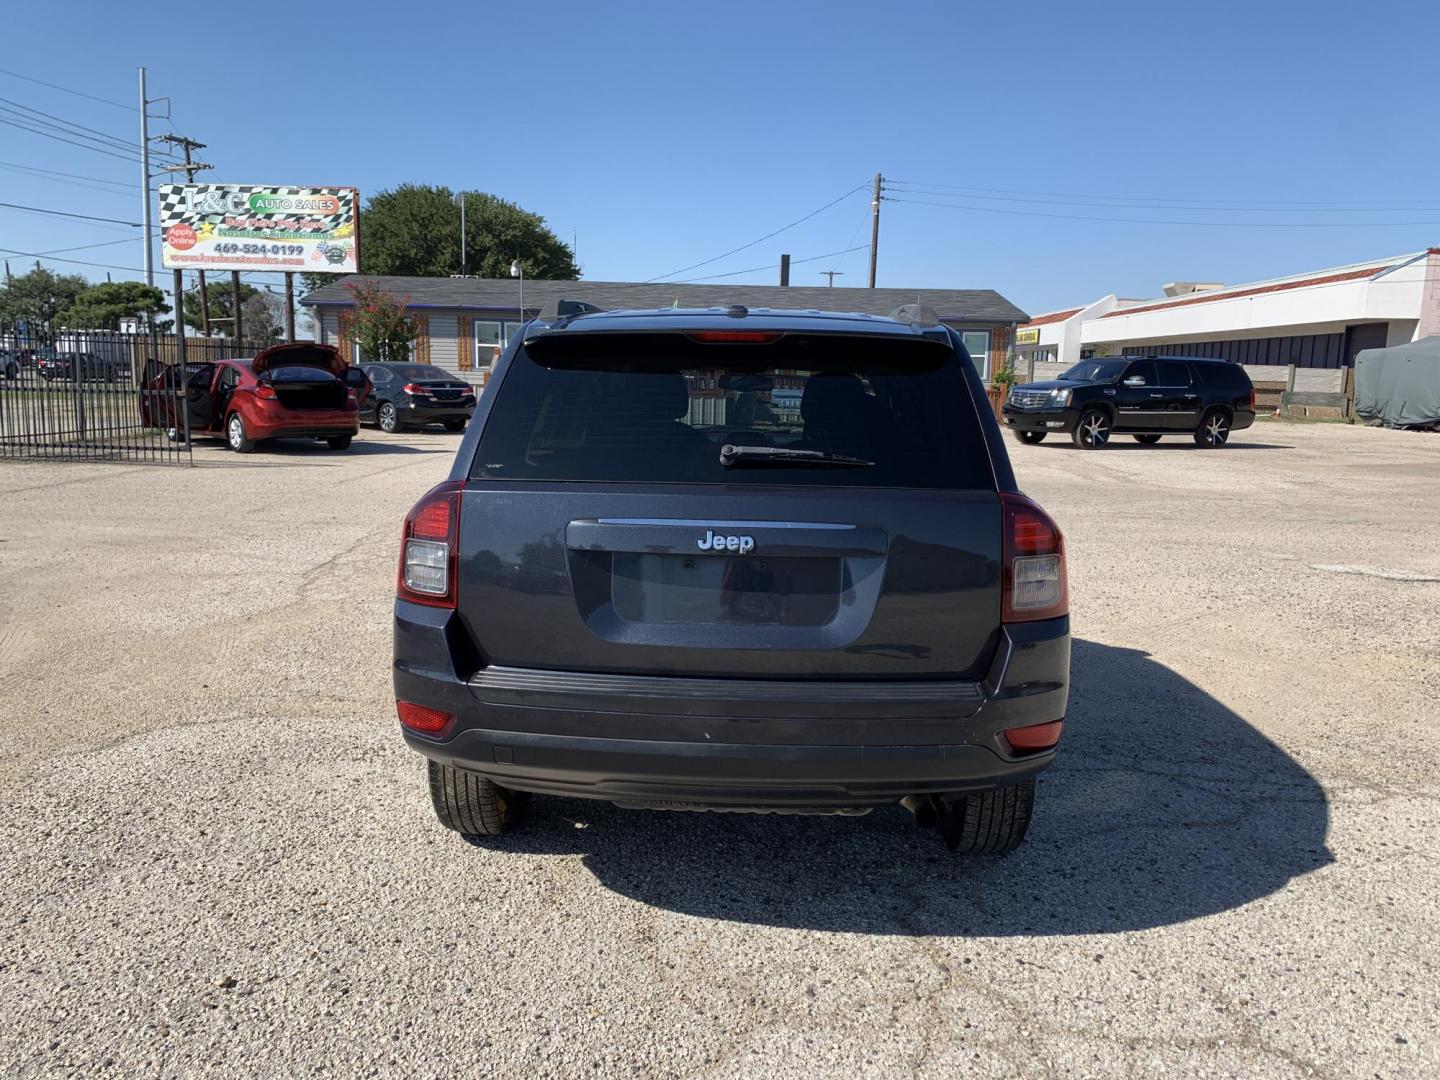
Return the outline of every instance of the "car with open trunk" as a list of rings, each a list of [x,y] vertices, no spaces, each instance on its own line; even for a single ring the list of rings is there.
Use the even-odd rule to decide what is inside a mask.
[[[334,346],[299,341],[263,349],[253,359],[230,359],[181,365],[151,365],[141,395],[141,411],[146,425],[168,427],[173,438],[214,436],[224,438],[231,449],[246,454],[262,441],[275,438],[323,439],[332,450],[347,450],[359,429],[359,409],[370,386],[362,369],[349,365]]]
[[[1068,699],[1070,642],[1064,544],[1057,524],[1018,488],[985,389],[957,334],[923,310],[903,309],[896,318],[744,308],[607,312],[561,302],[514,338],[499,362],[446,480],[421,498],[405,519],[394,612],[393,682],[403,738],[425,758],[437,818],[460,833],[496,836],[517,824],[532,794],[574,796],[651,809],[858,814],[898,802],[961,851],[1000,852],[1018,845],[1030,821],[1036,774],[1054,761]]]

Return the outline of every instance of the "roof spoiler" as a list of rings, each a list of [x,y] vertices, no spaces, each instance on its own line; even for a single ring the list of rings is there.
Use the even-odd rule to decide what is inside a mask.
[[[538,319],[544,321],[551,321],[602,312],[602,308],[583,301],[558,298],[547,302],[540,310]]]
[[[892,312],[890,317],[896,321],[918,327],[937,327],[941,325],[940,319],[934,309],[920,302],[900,306]]]

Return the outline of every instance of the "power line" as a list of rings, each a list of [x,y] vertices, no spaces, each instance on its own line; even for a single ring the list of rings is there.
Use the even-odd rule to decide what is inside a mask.
[[[1440,221],[1380,222],[1266,222],[1198,221],[1145,218],[1140,219],[1062,214],[988,207],[969,206],[922,200],[890,197],[890,202],[941,207],[953,210],[1020,216],[1101,222],[1232,228],[1359,228],[1440,226]]]
[[[916,188],[922,187],[944,189],[948,192],[978,192],[1080,199],[1114,199],[1164,204],[1194,202],[1194,198],[1186,198],[1093,194],[1062,193],[1016,189],[999,189],[950,185],[922,181],[894,180],[887,183],[903,187]],[[1277,200],[1255,199],[1230,200],[1215,198],[1207,201],[1239,205],[1261,203],[1269,204],[1267,208],[1285,206],[1352,207],[1375,206],[1383,205],[1397,209],[1406,207],[1403,203],[1380,204],[1373,202],[1322,200]]]
[[[891,189],[910,194],[937,196],[948,199],[965,199],[1032,204],[1086,207],[1112,207],[1130,209],[1159,210],[1204,211],[1231,213],[1291,213],[1296,214],[1430,212],[1440,210],[1440,206],[1366,206],[1344,207],[1323,205],[1307,207],[1172,204],[1161,206],[1132,201],[1101,201],[1081,202],[1064,199],[1036,199],[1013,196],[953,193],[900,186]]]
[[[124,154],[105,149],[95,145],[75,141],[42,129],[29,126],[16,121],[0,117],[0,123],[44,136],[58,141],[134,163],[140,159],[132,154]]]
[[[109,179],[43,168],[17,163],[0,161],[0,168],[7,168],[12,170],[45,175],[51,177],[90,181],[95,183],[112,185],[118,188],[123,188],[128,194],[131,184]]]
[[[4,202],[0,202],[0,207],[51,215],[92,221],[141,227],[140,223],[104,217],[73,213],[73,212],[42,208]]]
[[[14,249],[0,248],[0,253],[25,257],[45,258],[51,261],[116,270],[143,275],[144,271],[133,267],[66,258],[60,258],[41,252],[22,251]]]
[[[798,219],[755,240],[714,257],[646,280],[646,283],[667,279],[676,274],[684,272],[719,261],[739,252],[755,246],[784,232],[814,217],[866,187],[866,184],[860,184],[831,201]]]
[[[98,136],[118,146],[128,148],[128,143],[121,139],[108,133],[79,124],[34,108],[8,98],[0,97],[0,102],[26,113],[32,113],[39,117],[94,136]]]
[[[138,108],[127,104],[93,95],[39,79],[6,69],[0,69],[0,75],[4,75],[91,100],[134,112],[139,112]]]
[[[661,282],[659,284],[682,284],[713,280],[773,269],[773,264],[766,265],[742,270],[696,278]],[[869,245],[861,245],[856,247],[802,259],[791,259],[791,266],[825,259],[861,250],[866,250]]]

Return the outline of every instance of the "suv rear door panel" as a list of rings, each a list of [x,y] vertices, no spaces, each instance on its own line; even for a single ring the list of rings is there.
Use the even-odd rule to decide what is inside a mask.
[[[472,479],[462,497],[459,570],[460,617],[484,662],[500,666],[577,672],[833,679],[978,678],[993,652],[1000,619],[1000,512],[994,491],[916,492],[904,489],[727,487],[492,483]],[[715,535],[749,539],[750,549],[712,548]]]

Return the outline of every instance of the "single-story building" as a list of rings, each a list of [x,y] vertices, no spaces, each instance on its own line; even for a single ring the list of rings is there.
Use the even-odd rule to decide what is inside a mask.
[[[515,279],[348,276],[310,293],[300,302],[312,310],[320,342],[334,343],[357,361],[363,359],[346,326],[355,302],[348,284],[366,280],[405,300],[407,311],[416,318],[421,332],[412,355],[483,386],[491,366],[525,318],[534,318],[546,303],[561,298],[588,302],[604,309],[680,307],[723,307],[737,304],[752,308],[809,309],[888,315],[904,304],[920,303],[931,307],[942,321],[958,330],[983,377],[1008,356],[1015,326],[1028,320],[1026,313],[992,290],[970,290],[740,285],[648,284],[617,282],[525,280],[523,318],[520,306],[521,283]]]
[[[1148,300],[1122,299],[1110,294],[1088,304],[1038,316],[1016,329],[1018,372],[1021,378],[1047,378],[1085,357],[1096,355],[1151,354],[1210,356],[1244,364],[1255,376],[1295,369],[1330,369],[1334,377],[1321,383],[1340,382],[1359,350],[1406,343],[1440,331],[1440,247],[1422,251],[1230,287],[1209,282],[1172,282],[1163,287],[1164,296]]]

